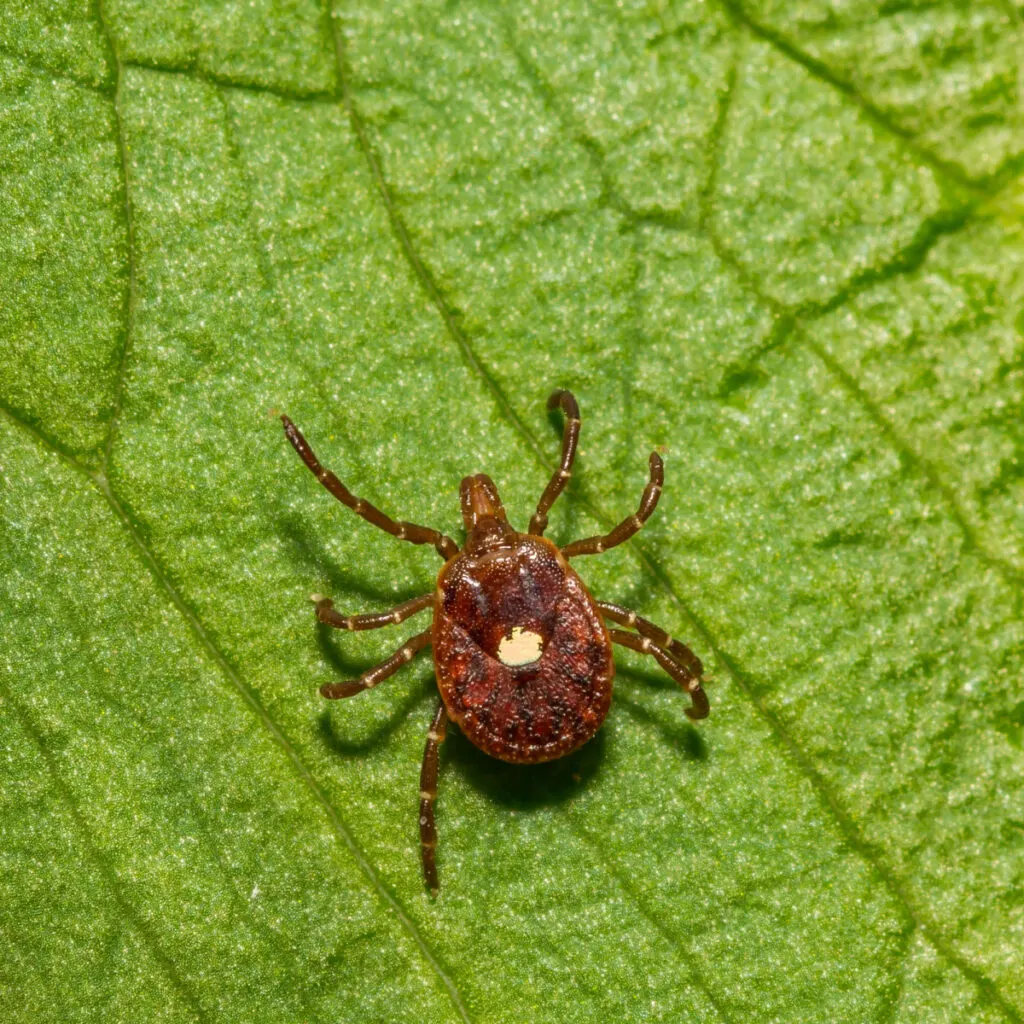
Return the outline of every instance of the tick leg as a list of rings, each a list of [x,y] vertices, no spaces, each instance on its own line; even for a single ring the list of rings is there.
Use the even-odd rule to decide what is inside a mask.
[[[700,660],[688,646],[670,636],[667,632],[649,621],[640,617],[634,612],[622,606],[607,602],[595,601],[596,605],[603,616],[615,622],[635,628],[640,635],[667,649],[671,656],[693,676],[699,679],[703,673],[703,666]]]
[[[542,536],[548,524],[547,513],[566,486],[571,475],[571,471],[577,448],[581,420],[578,403],[570,391],[560,390],[553,393],[548,399],[547,408],[551,410],[560,405],[565,418],[560,466],[553,475],[538,503],[537,510],[530,522],[528,533],[533,535]]]
[[[637,513],[627,518],[606,535],[593,537],[573,542],[562,549],[563,556],[569,558],[581,555],[599,554],[622,543],[639,531],[656,508],[664,482],[663,462],[657,453],[652,452],[649,461],[650,479],[644,490]]]
[[[395,673],[400,668],[411,660],[417,652],[431,643],[431,633],[429,629],[412,637],[391,656],[366,672],[358,680],[325,684],[320,689],[321,695],[328,699],[338,699],[352,696],[364,690],[372,688]]]
[[[288,439],[305,464],[321,483],[334,497],[373,525],[398,538],[416,544],[432,544],[443,558],[449,559],[460,550],[452,539],[433,529],[406,522],[393,520],[370,503],[353,495],[331,471],[324,469],[300,431],[287,416],[282,415],[281,419]]]
[[[610,629],[609,634],[612,641],[625,647],[652,655],[666,672],[690,695],[693,706],[684,710],[691,719],[697,720],[707,717],[709,710],[709,704],[699,678],[691,673],[687,667],[673,659],[668,651],[648,637],[625,632],[617,629]]]
[[[422,763],[420,781],[419,823],[423,870],[426,883],[432,894],[436,896],[439,888],[436,859],[437,834],[433,807],[437,794],[439,755],[439,745],[445,741],[448,720],[445,705],[441,701],[429,729]]]
[[[428,594],[407,601],[386,612],[347,616],[342,615],[333,609],[333,601],[327,597],[315,598],[316,614],[318,621],[339,629],[354,631],[375,629],[399,623],[430,606],[434,599],[434,594]]]

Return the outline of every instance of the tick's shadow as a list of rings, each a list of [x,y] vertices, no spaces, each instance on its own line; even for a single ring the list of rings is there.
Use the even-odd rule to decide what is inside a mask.
[[[366,755],[384,744],[391,735],[401,727],[416,708],[424,703],[425,692],[433,687],[425,680],[423,686],[417,687],[395,706],[385,720],[366,733],[362,723],[351,729],[352,734],[358,731],[363,734],[358,738],[346,735],[342,721],[328,707],[322,711],[317,722],[317,730],[325,746],[334,753],[346,757]],[[423,727],[424,738],[429,725],[430,713],[425,711]],[[346,700],[359,699],[359,696]]]
[[[362,733],[358,739],[344,736],[339,716],[332,713],[329,707],[325,708],[319,717],[318,730],[325,743],[333,752],[346,756],[366,754],[380,745],[405,722],[416,706],[423,702],[428,691],[436,692],[432,675],[424,674],[420,685],[414,686],[404,699],[394,706],[386,720],[376,725],[369,733],[365,732],[365,722],[353,723],[351,734]],[[318,621],[315,626],[318,647],[323,657],[332,667],[337,681],[355,679],[378,663],[378,659],[357,658],[346,654],[334,641],[333,636],[340,632]],[[328,703],[345,704],[366,699],[373,700],[375,695],[371,690],[351,697]],[[424,735],[429,723],[429,711],[424,718]]]
[[[310,608],[311,628],[315,630],[317,647],[324,660],[329,663],[339,679],[355,679],[378,663],[378,659],[370,659],[354,656],[346,652],[336,640],[339,634],[343,637],[349,634],[320,622],[313,617],[313,607],[311,603]],[[402,641],[397,641],[395,647]]]
[[[447,740],[442,749],[442,761],[461,774],[467,782],[490,799],[512,809],[525,811],[560,804],[579,795],[594,782],[613,742],[607,721],[594,737],[578,750],[563,758],[537,765],[512,764],[492,758],[474,746],[453,723],[449,725]],[[423,734],[425,739],[436,691],[432,677],[424,676],[420,683],[394,706],[386,719],[356,739],[345,735],[343,721],[327,707],[321,713],[316,727],[328,750],[344,757],[362,756],[384,744],[391,735],[405,724],[416,709],[423,706]],[[708,748],[700,732],[686,719],[681,705],[678,715],[669,717],[654,713],[624,692],[620,684],[615,691],[609,717],[624,713],[661,736],[663,742],[678,752],[685,760],[704,761],[708,758]],[[629,671],[621,673],[632,684],[676,691],[683,701],[687,697],[673,684],[666,686],[657,675]],[[353,663],[350,675],[356,675],[368,666]]]
[[[489,798],[509,808],[527,811],[564,802],[581,793],[594,779],[604,758],[607,737],[603,729],[580,749],[560,759],[537,765],[510,764],[488,756],[468,741],[456,727],[450,727],[447,752],[449,763],[474,787]]]
[[[690,703],[688,695],[673,681],[658,673],[650,673],[630,668],[621,668],[617,673],[610,716],[622,711],[660,735],[665,744],[677,751],[687,760],[704,761],[708,758],[708,749],[702,734],[685,715],[685,709]],[[679,699],[678,713],[655,713],[635,698],[634,694],[641,689],[659,690],[677,695]]]
[[[431,577],[425,577],[423,585],[408,591],[389,590],[369,584],[363,579],[339,569],[325,547],[309,529],[299,516],[289,513],[278,515],[278,533],[290,546],[296,562],[310,570],[310,577],[325,576],[330,583],[331,595],[337,594],[356,595],[367,600],[367,607],[356,610],[369,612],[385,609],[429,591],[434,583]]]

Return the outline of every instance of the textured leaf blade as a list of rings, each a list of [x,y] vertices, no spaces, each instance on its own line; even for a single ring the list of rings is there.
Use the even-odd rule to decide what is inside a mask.
[[[311,3],[191,9],[115,3],[96,14],[16,9],[8,20],[4,88],[17,100],[4,129],[19,187],[7,201],[18,225],[78,223],[40,263],[18,234],[2,280],[32,297],[5,313],[3,505],[5,827],[4,992],[14,1019],[523,1020],[1019,1020],[1022,857],[1020,536],[1021,238],[1012,177],[1022,138],[1012,110],[985,81],[1012,90],[1003,49],[972,48],[1004,14],[915,13],[921,38],[950,44],[907,72],[885,61],[888,21],[874,35],[845,14],[819,34],[815,6],[604,8],[346,7],[328,19]],[[331,638],[312,627],[307,595],[319,590],[352,611],[382,608],[430,589],[437,556],[395,544],[332,503],[283,442],[275,413],[285,408],[350,486],[393,513],[455,531],[458,478],[486,468],[523,525],[554,461],[558,426],[541,412],[552,385],[576,389],[586,417],[578,472],[551,525],[559,541],[607,527],[634,505],[650,446],[666,452],[669,484],[659,515],[637,543],[580,567],[598,595],[628,604],[688,639],[714,670],[713,716],[697,730],[684,720],[681,695],[638,657],[622,655],[614,714],[596,742],[562,763],[527,771],[488,761],[456,735],[446,747],[441,802],[443,897],[432,904],[419,882],[414,812],[417,765],[434,696],[426,659],[369,696],[324,708],[314,685],[358,672],[399,644],[399,631]],[[34,118],[70,139],[64,151],[30,129]],[[948,89],[965,72],[978,88]]]

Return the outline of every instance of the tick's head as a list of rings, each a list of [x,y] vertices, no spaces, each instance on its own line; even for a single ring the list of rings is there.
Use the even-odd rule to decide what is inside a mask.
[[[485,473],[463,479],[460,488],[461,507],[467,534],[466,551],[479,552],[503,546],[512,540],[515,534],[508,522],[504,508],[494,482]]]

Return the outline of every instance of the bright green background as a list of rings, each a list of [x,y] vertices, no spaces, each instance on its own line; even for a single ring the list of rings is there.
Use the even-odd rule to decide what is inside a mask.
[[[309,0],[20,2],[0,18],[0,404],[0,1016],[5,1021],[635,1022],[1018,1022],[1024,1019],[1024,49],[1021,1],[878,4],[860,0],[684,0],[678,3],[339,3],[332,14]],[[379,610],[432,587],[436,553],[395,543],[331,501],[286,445],[274,413],[286,409],[350,486],[392,513],[456,532],[459,477],[486,469],[523,527],[557,457],[558,425],[542,408],[553,386],[573,387],[585,414],[578,474],[553,515],[551,536],[565,543],[633,510],[653,445],[666,454],[667,487],[655,519],[637,542],[579,566],[598,596],[628,604],[689,640],[713,672],[711,718],[691,727],[684,697],[652,664],[622,653],[614,708],[599,738],[565,762],[528,770],[491,762],[455,735],[444,749],[439,817],[442,896],[432,903],[421,887],[415,814],[418,764],[435,697],[426,656],[372,694],[328,707],[315,686],[362,671],[423,623],[361,636],[317,633],[307,595],[330,592],[345,611]]]

